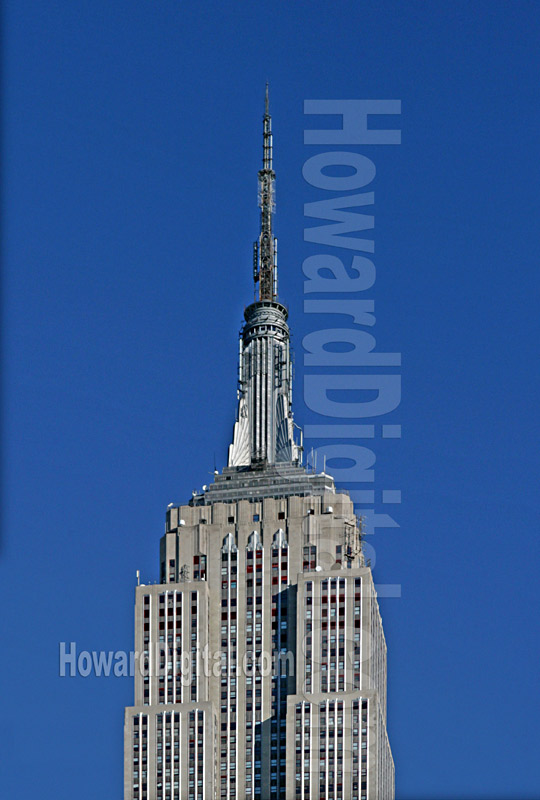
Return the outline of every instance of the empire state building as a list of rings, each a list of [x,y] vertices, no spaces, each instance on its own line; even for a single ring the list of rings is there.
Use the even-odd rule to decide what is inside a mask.
[[[135,587],[135,650],[137,657],[134,704],[125,710],[124,745],[124,800],[394,800],[394,768],[386,730],[386,647],[372,574],[362,554],[362,531],[349,495],[336,489],[332,476],[303,467],[301,435],[293,420],[291,359],[286,307],[277,298],[277,244],[273,232],[275,174],[273,169],[271,121],[267,90],[263,127],[263,161],[259,174],[260,233],[254,245],[253,270],[257,300],[247,307],[239,344],[238,404],[227,468],[214,476],[214,482],[183,505],[168,507],[160,551],[160,583]]]

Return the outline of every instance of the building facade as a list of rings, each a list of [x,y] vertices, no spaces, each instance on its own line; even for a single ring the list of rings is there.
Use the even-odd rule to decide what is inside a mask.
[[[160,583],[136,587],[135,624],[136,677],[134,705],[125,710],[124,800],[394,800],[394,768],[386,730],[386,647],[372,574],[363,557],[361,529],[348,494],[337,491],[331,476],[305,469],[292,413],[292,381],[287,310],[277,299],[277,244],[273,235],[274,187],[271,122],[267,94],[263,126],[263,166],[259,173],[260,235],[254,246],[254,278],[259,298],[246,309],[239,350],[238,409],[227,467],[214,475],[214,482],[183,505],[169,507],[160,548]]]

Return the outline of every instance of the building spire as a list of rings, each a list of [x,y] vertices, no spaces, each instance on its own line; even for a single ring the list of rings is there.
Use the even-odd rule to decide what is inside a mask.
[[[265,112],[263,118],[263,168],[258,172],[259,192],[259,204],[261,211],[261,222],[259,239],[254,244],[254,280],[255,284],[259,283],[258,301],[275,300],[277,295],[277,241],[273,235],[272,225],[275,206],[274,192],[275,176],[272,166],[272,152],[273,144],[272,140],[271,119],[269,108],[269,94],[267,82],[265,96]]]
[[[295,442],[292,408],[292,368],[287,308],[277,300],[277,268],[276,263],[277,243],[273,235],[274,191],[275,174],[272,167],[272,135],[267,84],[263,122],[263,164],[258,174],[261,217],[259,238],[254,244],[254,276],[256,293],[255,300],[244,311],[244,324],[240,333],[238,385],[238,410],[229,452],[228,467],[260,466],[282,462],[300,464],[302,446]]]

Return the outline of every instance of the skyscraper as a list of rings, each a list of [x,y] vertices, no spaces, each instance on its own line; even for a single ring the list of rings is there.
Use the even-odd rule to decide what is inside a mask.
[[[160,584],[136,586],[135,651],[138,655],[134,705],[125,710],[124,800],[394,800],[394,769],[386,729],[386,646],[371,572],[362,555],[362,532],[348,494],[337,490],[330,475],[305,469],[292,412],[292,376],[287,311],[277,295],[277,244],[273,234],[274,186],[271,121],[267,89],[263,127],[263,165],[259,173],[260,235],[254,246],[254,279],[259,298],[246,308],[239,349],[238,410],[226,468],[184,505],[169,507],[160,548]]]

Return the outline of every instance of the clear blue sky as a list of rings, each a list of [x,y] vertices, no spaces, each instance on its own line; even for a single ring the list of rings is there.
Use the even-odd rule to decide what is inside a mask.
[[[186,501],[217,463],[222,467],[234,417],[237,340],[244,305],[251,297],[251,245],[257,229],[256,188],[264,81],[270,80],[275,135],[281,296],[288,302],[296,355],[296,419],[302,424],[310,419],[302,400],[302,338],[315,324],[303,311],[302,260],[315,251],[303,241],[303,203],[313,198],[302,177],[302,164],[315,150],[303,145],[304,98],[401,98],[402,146],[370,149],[377,168],[375,190],[376,331],[378,350],[403,352],[403,402],[391,419],[403,426],[403,440],[377,445],[376,489],[402,489],[403,503],[393,508],[401,527],[376,533],[376,581],[402,584],[403,597],[381,601],[389,652],[389,730],[395,758],[398,800],[517,800],[540,797],[538,657],[538,329],[539,15],[537,2],[379,2],[210,3],[175,0],[94,0],[38,2],[8,0],[4,5],[4,486],[1,576],[3,599],[3,796],[30,799],[39,793],[60,800],[122,797],[122,708],[132,700],[132,679],[58,678],[58,642],[76,640],[80,649],[130,649],[133,641],[133,589],[137,567],[148,581],[158,577],[158,548],[167,502]]]

